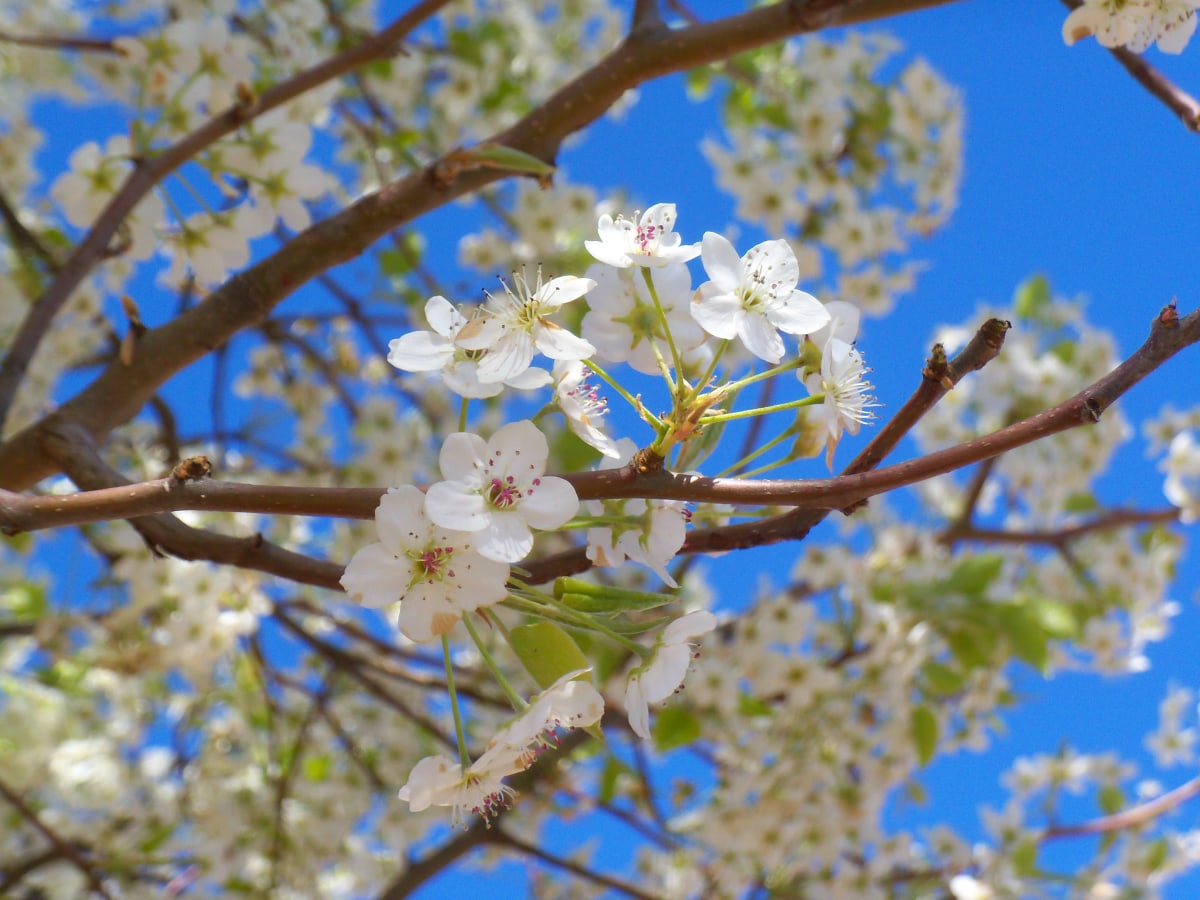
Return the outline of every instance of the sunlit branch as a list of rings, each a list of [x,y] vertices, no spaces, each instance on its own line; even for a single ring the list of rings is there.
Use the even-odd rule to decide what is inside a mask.
[[[1042,835],[1043,840],[1108,833],[1141,826],[1176,808],[1185,802],[1200,794],[1200,776],[1197,776],[1159,797],[1145,803],[1111,815],[1099,817],[1076,825],[1050,826]]]

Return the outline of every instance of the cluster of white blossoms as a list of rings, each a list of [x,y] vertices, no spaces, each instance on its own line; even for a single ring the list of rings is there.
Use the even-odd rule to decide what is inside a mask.
[[[1196,12],[1200,7],[1200,0],[1084,0],[1065,19],[1062,30],[1064,41],[1069,45],[1090,36],[1106,48],[1124,48],[1136,53],[1142,53],[1152,44],[1165,53],[1180,54],[1195,32],[1197,24]]]
[[[766,240],[740,255],[728,239],[709,231],[700,243],[686,243],[675,229],[676,207],[658,203],[633,218],[600,215],[596,239],[584,242],[594,261],[586,277],[518,274],[471,311],[458,308],[439,295],[424,304],[430,330],[410,332],[390,342],[388,362],[399,369],[432,379],[464,398],[459,428],[465,427],[469,400],[493,398],[510,388],[528,391],[553,385],[553,403],[577,437],[604,455],[603,467],[630,465],[638,449],[632,438],[613,439],[607,427],[607,402],[587,377],[593,373],[624,397],[656,434],[650,450],[664,460],[726,414],[719,407],[741,382],[718,371],[720,361],[739,371],[748,357],[767,365],[753,380],[793,372],[808,395],[783,406],[796,410],[819,402],[823,407],[825,441],[830,457],[843,433],[855,433],[872,414],[862,357],[853,345],[860,323],[857,309],[840,301],[827,306],[798,287],[801,270],[787,241]],[[583,513],[571,482],[546,473],[550,442],[533,420],[503,424],[487,439],[464,430],[447,436],[438,455],[442,479],[423,491],[410,485],[392,489],[383,497],[374,517],[378,540],[356,551],[341,580],[348,594],[367,607],[398,607],[399,631],[418,644],[446,638],[462,620],[475,641],[471,615],[499,605],[617,637],[604,622],[627,602],[646,609],[666,602],[666,595],[606,595],[607,588],[574,582],[551,598],[527,587],[509,571],[532,553],[536,533],[586,527],[586,556],[595,565],[617,569],[629,561],[646,565],[671,589],[677,586],[668,566],[685,541],[690,512],[680,501],[621,499],[590,501]],[[563,723],[594,724],[604,703],[588,684],[588,719],[553,712],[558,696],[551,688],[499,734],[473,763],[460,739],[460,762],[429,756],[414,769],[402,795],[416,811],[435,804],[453,806],[456,820],[472,809],[487,817],[505,806],[512,791],[500,780],[527,766],[543,732]],[[718,624],[712,612],[697,610],[670,621],[649,648],[624,639],[636,657],[625,678],[624,705],[635,736],[650,739],[649,708],[679,690],[692,660],[692,644]],[[675,408],[654,416],[602,366],[618,363],[664,378]],[[576,335],[559,314],[579,300],[588,304]],[[698,258],[709,279],[694,289],[688,263]],[[578,681],[559,681],[559,689],[585,690]],[[553,362],[552,372],[534,365],[541,356]]]

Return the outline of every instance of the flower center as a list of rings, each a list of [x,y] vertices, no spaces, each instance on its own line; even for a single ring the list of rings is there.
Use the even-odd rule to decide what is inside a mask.
[[[494,507],[500,509],[509,509],[517,505],[524,495],[522,491],[511,475],[504,478],[492,478],[487,493],[487,500]]]
[[[635,244],[640,252],[644,254],[649,254],[652,248],[656,246],[661,236],[661,231],[657,225],[652,224],[650,225],[638,225],[636,231]]]
[[[431,582],[441,580],[447,575],[454,575],[448,568],[453,556],[454,550],[450,547],[439,547],[428,547],[419,554],[414,561],[418,570],[418,579]]]

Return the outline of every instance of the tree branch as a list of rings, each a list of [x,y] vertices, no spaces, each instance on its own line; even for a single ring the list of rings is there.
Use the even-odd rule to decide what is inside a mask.
[[[307,229],[271,256],[235,276],[193,308],[142,337],[133,365],[111,364],[94,382],[37,424],[29,426],[0,447],[0,487],[21,490],[56,472],[52,463],[39,450],[39,433],[55,423],[71,421],[83,424],[100,444],[110,430],[134,417],[162,383],[245,328],[261,322],[289,294],[330,267],[358,256],[375,240],[399,226],[510,174],[505,171],[462,163],[465,154],[460,150],[359,200],[341,212]],[[633,35],[587,71],[578,76],[518,122],[485,142],[511,147],[553,164],[562,141],[604,115],[628,90],[657,77],[690,69],[821,27],[854,24],[953,0],[867,0],[816,15],[805,2],[782,2],[705,24]],[[0,371],[0,411],[10,402],[31,355],[58,309],[101,254],[118,225],[153,183],[196,151],[238,125],[234,109],[200,129],[145,166],[135,170],[40,301],[33,308]],[[441,5],[428,1],[371,41],[265,93],[256,111],[287,88],[300,93],[298,82],[304,75],[318,83],[386,50],[420,20],[416,13]],[[385,34],[391,42],[380,50]]]

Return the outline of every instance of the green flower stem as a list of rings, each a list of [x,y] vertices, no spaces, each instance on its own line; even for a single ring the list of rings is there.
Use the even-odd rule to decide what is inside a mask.
[[[797,368],[802,364],[802,360],[797,358],[773,367],[764,371],[750,375],[726,385],[728,390],[739,390],[754,383],[768,379]]]
[[[717,477],[729,477],[739,472],[741,477],[748,477],[750,473],[741,471],[746,465],[773,449],[796,432],[795,426],[790,426],[778,435],[746,455],[718,474]]]
[[[585,365],[623,398],[639,415],[645,421],[652,425],[655,430],[660,432],[666,427],[662,420],[647,410],[639,400],[635,398],[609,375],[604,369],[591,360],[583,360]]]
[[[467,428],[468,406],[469,402],[466,397],[461,400],[458,428],[460,432],[466,432]]]
[[[498,667],[474,626],[469,616],[463,616],[464,624],[486,665],[515,709],[519,713],[528,707],[526,700],[512,687]]]
[[[650,267],[641,267],[643,277],[651,297],[657,317],[662,328],[670,351],[675,372],[682,378],[683,372],[682,359],[674,340],[663,308],[654,285]]]
[[[824,394],[818,394],[797,400],[753,409],[701,417],[698,423],[702,426],[757,416],[785,410],[795,409],[819,404],[824,402]]]
[[[653,655],[653,651],[643,646],[637,642],[602,625],[592,617],[556,603],[542,604],[521,596],[510,594],[508,602],[539,617],[556,620],[568,625],[597,632],[638,654],[643,660],[647,660]]]
[[[469,768],[472,762],[466,746],[466,741],[458,699],[456,691],[448,637],[443,633],[442,638],[442,645],[447,687],[451,705],[461,765],[464,772]]]
[[[701,392],[707,385],[712,377],[720,360],[730,343],[729,339],[723,339],[719,343],[706,371],[698,380],[685,401],[685,405],[690,405],[697,399]]]

